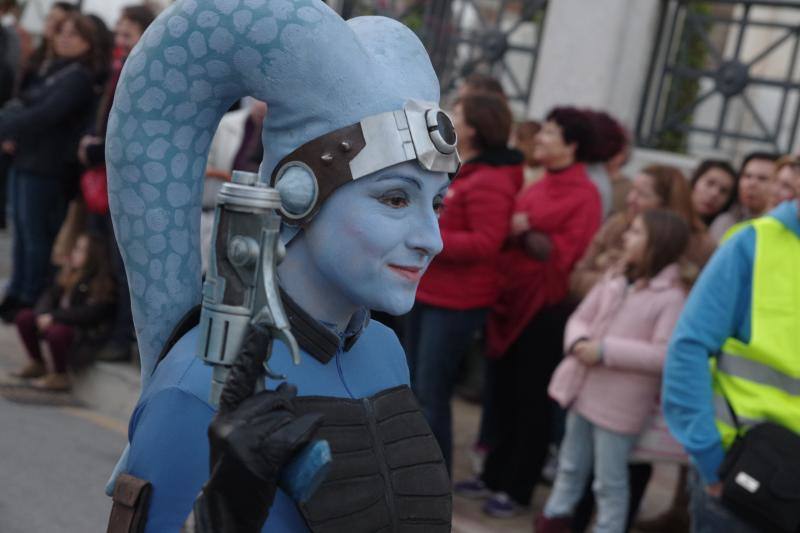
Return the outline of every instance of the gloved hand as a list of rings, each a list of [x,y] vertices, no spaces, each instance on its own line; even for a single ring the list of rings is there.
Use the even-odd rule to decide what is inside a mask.
[[[521,245],[525,253],[530,257],[539,261],[548,261],[553,248],[552,240],[545,233],[533,230],[531,230],[521,235]]]
[[[322,420],[322,415],[307,414],[296,418],[292,401],[298,392],[294,386],[284,383],[274,391],[263,391],[253,395],[257,380],[264,377],[263,363],[269,352],[271,340],[264,332],[251,328],[245,337],[240,352],[221,393],[219,409],[209,427],[210,457],[211,475],[194,504],[194,531],[221,533],[256,533],[261,531],[274,499],[281,469],[300,450],[311,441]]]

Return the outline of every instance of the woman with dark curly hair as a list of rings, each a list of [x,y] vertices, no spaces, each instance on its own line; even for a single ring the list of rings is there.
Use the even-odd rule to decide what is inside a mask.
[[[456,491],[463,495],[477,497],[492,496],[484,505],[484,513],[498,517],[513,516],[527,507],[547,452],[551,413],[547,390],[549,379],[560,358],[560,349],[546,345],[552,335],[546,335],[556,320],[561,321],[560,313],[550,313],[549,309],[563,300],[567,293],[569,273],[601,224],[602,211],[600,194],[588,177],[583,162],[589,160],[594,134],[591,119],[586,112],[570,107],[559,107],[551,111],[536,138],[534,151],[536,159],[546,168],[544,177],[523,191],[516,201],[511,221],[511,236],[501,257],[501,292],[489,315],[487,331],[487,351],[490,359],[487,371],[488,390],[496,432],[481,478],[457,484]],[[559,346],[562,339],[553,339]]]
[[[621,168],[628,160],[630,148],[630,140],[627,131],[616,119],[606,112],[590,110],[585,110],[591,119],[595,135],[594,140],[589,147],[590,153],[587,159],[587,172],[600,193],[603,207],[603,218],[607,219],[611,215],[624,209],[626,197],[631,185],[630,180],[621,173]]]

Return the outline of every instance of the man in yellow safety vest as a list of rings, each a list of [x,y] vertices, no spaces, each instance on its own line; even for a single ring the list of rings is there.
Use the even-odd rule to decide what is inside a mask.
[[[669,429],[690,455],[694,467],[691,512],[694,532],[750,532],[756,530],[729,513],[719,502],[721,487],[717,471],[738,431],[769,420],[800,434],[800,219],[797,201],[786,201],[762,218],[755,219],[731,236],[714,255],[695,285],[672,337],[664,370],[663,409]]]

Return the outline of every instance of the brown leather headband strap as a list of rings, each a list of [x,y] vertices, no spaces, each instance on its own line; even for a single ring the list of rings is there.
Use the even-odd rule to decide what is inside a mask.
[[[339,187],[353,180],[350,168],[350,163],[366,145],[360,122],[326,134],[304,144],[289,154],[280,161],[275,168],[270,179],[270,186],[275,187],[278,180],[283,172],[293,163],[301,163],[313,172],[317,187],[317,193],[313,206],[309,212],[301,218],[292,218],[282,214],[284,222],[293,226],[303,226],[311,220],[328,197]]]

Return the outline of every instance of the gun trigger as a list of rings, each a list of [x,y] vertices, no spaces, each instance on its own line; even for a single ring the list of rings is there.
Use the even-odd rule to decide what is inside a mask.
[[[285,381],[287,378],[285,375],[276,373],[270,369],[266,360],[263,365],[264,370],[267,378],[273,380],[281,381]]]
[[[278,332],[277,336],[282,339],[287,346],[289,350],[294,364],[299,365],[301,361],[300,356],[300,351],[299,346],[294,336],[291,332],[289,328],[280,328]]]

